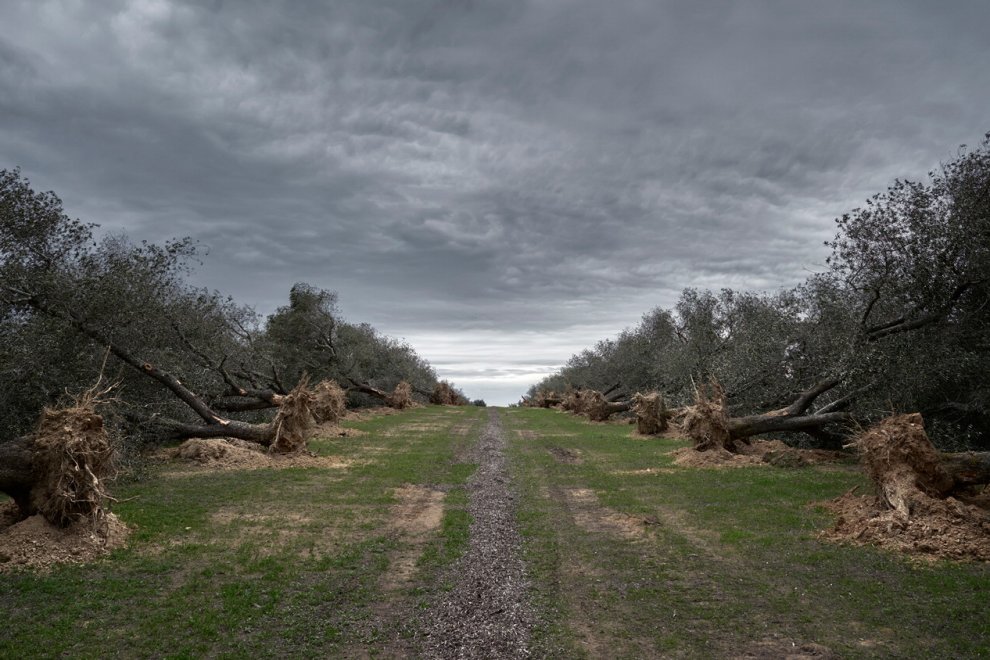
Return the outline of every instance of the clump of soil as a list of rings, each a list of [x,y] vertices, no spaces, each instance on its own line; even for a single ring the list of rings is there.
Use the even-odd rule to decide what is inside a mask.
[[[337,424],[346,412],[346,393],[334,380],[323,380],[314,387],[311,392],[310,411],[316,424]]]
[[[728,429],[728,418],[725,407],[725,392],[719,383],[713,379],[707,388],[703,386],[695,388],[695,401],[693,405],[685,407],[681,413],[680,424],[682,429],[693,442],[696,450],[702,452],[717,449],[732,452],[735,448]]]
[[[92,519],[76,520],[65,527],[58,527],[50,523],[41,515],[35,515],[17,522],[17,508],[12,502],[0,508],[0,573],[21,570],[47,571],[56,565],[66,563],[82,563],[92,561],[125,544],[129,530],[114,514],[104,514],[95,523]]]
[[[171,458],[220,469],[238,469],[267,467],[271,465],[271,459],[267,452],[266,448],[259,444],[235,439],[197,439],[193,438],[186,441],[173,450]]]
[[[826,509],[837,516],[834,526],[820,534],[823,539],[859,545],[871,545],[925,558],[990,561],[990,498],[975,498],[969,503],[951,497],[944,499],[927,498],[916,503],[911,516],[905,516],[896,510],[888,508],[882,499],[876,496],[858,496],[848,493],[836,499],[822,504]]]
[[[230,438],[225,439],[189,439],[169,453],[172,459],[208,468],[217,471],[296,467],[314,467],[335,468],[346,467],[349,463],[337,457],[317,456],[308,452],[298,452],[291,454],[271,454],[261,444]]]
[[[350,421],[365,421],[373,419],[377,417],[397,414],[402,411],[384,406],[373,406],[359,409],[349,409],[345,414],[343,419]]]
[[[777,467],[802,467],[815,464],[839,462],[847,459],[847,455],[842,452],[791,448],[779,440],[757,440],[749,444],[737,443],[738,453],[731,452],[723,448],[716,448],[705,451],[700,451],[693,447],[677,449],[671,453],[675,456],[674,464],[685,467],[721,468],[740,467],[758,465],[771,465]]]
[[[732,453],[722,447],[715,447],[704,451],[700,451],[692,447],[686,447],[675,450],[670,454],[674,456],[673,464],[683,467],[712,468],[731,468],[765,464],[759,456]]]
[[[413,396],[413,389],[411,384],[405,381],[401,381],[396,386],[392,393],[387,397],[386,405],[391,408],[399,410],[403,410],[414,405]]]
[[[658,391],[645,394],[637,393],[632,398],[633,405],[632,409],[636,416],[637,432],[642,435],[659,435],[668,429],[670,416],[663,397]]]
[[[889,417],[858,436],[853,443],[859,451],[865,471],[876,487],[878,495],[857,497],[849,493],[824,505],[838,516],[834,527],[822,534],[824,538],[858,544],[870,544],[906,553],[932,558],[963,559],[990,561],[990,501],[985,488],[982,496],[943,497],[953,489],[953,479],[942,467],[938,454],[925,432],[921,415],[916,413]]]

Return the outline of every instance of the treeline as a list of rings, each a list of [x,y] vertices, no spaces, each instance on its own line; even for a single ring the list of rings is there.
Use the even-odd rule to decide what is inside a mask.
[[[826,272],[813,275],[796,288],[771,294],[686,289],[672,309],[657,308],[646,314],[638,325],[573,356],[560,371],[531,388],[527,397],[574,388],[661,392],[672,406],[692,403],[698,388],[715,379],[724,389],[730,414],[736,418],[784,408],[805,392],[821,390],[815,402],[818,410],[848,411],[855,424],[866,424],[894,412],[922,412],[934,441],[944,449],[990,448],[990,188],[990,133],[976,149],[964,150],[920,182],[899,180],[859,208],[839,217]],[[801,437],[812,444],[836,444],[851,428],[839,425]]]
[[[0,440],[10,440],[31,430],[42,408],[93,384],[100,373],[113,387],[112,418],[136,441],[159,441],[166,437],[238,435],[237,430],[268,429],[278,407],[306,376],[311,384],[331,380],[342,385],[352,407],[382,401],[404,383],[400,396],[425,399],[439,390],[436,371],[408,345],[381,334],[369,325],[346,322],[341,316],[336,293],[303,283],[292,286],[287,303],[266,318],[227,296],[191,286],[186,277],[201,255],[189,239],[162,244],[135,243],[120,235],[94,239],[95,226],[68,218],[56,194],[35,192],[17,169],[0,171]]]

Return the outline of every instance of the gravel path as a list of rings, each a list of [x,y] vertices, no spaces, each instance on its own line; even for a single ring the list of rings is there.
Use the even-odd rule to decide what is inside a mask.
[[[467,552],[451,567],[448,578],[454,585],[452,590],[442,595],[426,614],[424,655],[434,658],[524,658],[530,655],[529,644],[530,630],[536,617],[527,595],[529,584],[521,554],[521,540],[514,522],[514,494],[510,491],[504,451],[506,446],[498,411],[489,410],[489,421],[478,442],[474,458],[480,465],[467,484],[470,495],[469,511],[473,518]]]

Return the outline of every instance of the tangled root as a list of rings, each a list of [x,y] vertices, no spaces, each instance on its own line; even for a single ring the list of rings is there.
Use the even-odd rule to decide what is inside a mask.
[[[343,389],[333,380],[324,380],[317,384],[311,391],[310,411],[315,422],[335,424],[343,417],[346,411],[346,395]]]
[[[587,391],[580,388],[576,389],[568,385],[563,397],[562,408],[567,411],[577,414],[582,414],[586,412],[587,402]]]
[[[448,382],[444,380],[437,383],[429,399],[431,403],[438,405],[451,405],[458,406],[467,404],[466,399]]]
[[[725,391],[716,380],[712,379],[706,391],[704,387],[695,389],[695,403],[683,410],[681,417],[681,427],[692,440],[697,451],[706,451],[712,449],[723,449],[734,452],[735,448],[728,429],[728,418],[725,408]]]
[[[70,406],[58,408],[45,407],[32,438],[35,452],[35,468],[38,484],[31,493],[31,507],[56,526],[65,527],[76,521],[87,519],[96,521],[104,516],[105,504],[110,498],[105,482],[114,475],[114,451],[110,443],[102,417],[95,409],[110,389],[99,390],[97,386],[78,395]]]
[[[560,398],[558,394],[551,390],[539,390],[535,395],[532,400],[531,406],[539,408],[550,408],[560,402]]]
[[[275,434],[268,451],[275,453],[288,453],[297,452],[305,449],[310,432],[314,424],[314,420],[311,408],[314,396],[312,391],[308,390],[308,377],[304,376],[296,387],[283,398],[274,421]]]
[[[953,480],[941,466],[938,453],[925,433],[922,416],[918,413],[890,416],[856,438],[852,444],[859,450],[865,470],[876,486],[882,499],[888,506],[904,515],[909,515],[922,498],[942,497],[952,488]]]
[[[637,431],[644,435],[657,435],[667,430],[669,424],[670,414],[667,409],[663,396],[658,392],[653,392],[646,394],[637,393],[632,397],[633,405],[632,410],[636,414],[637,422]]]
[[[386,405],[391,408],[402,410],[413,406],[414,402],[412,397],[413,391],[412,385],[404,380],[398,383],[393,391],[386,400]]]
[[[585,413],[591,421],[606,421],[612,413],[609,409],[607,399],[602,393],[595,390],[584,390],[582,399]]]

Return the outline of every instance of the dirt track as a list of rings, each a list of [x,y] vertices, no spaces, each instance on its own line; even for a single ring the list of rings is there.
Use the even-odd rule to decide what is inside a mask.
[[[521,556],[521,540],[514,521],[514,497],[510,489],[504,451],[506,444],[498,412],[492,408],[487,424],[474,451],[479,467],[468,483],[470,495],[469,511],[473,519],[467,551],[451,568],[447,578],[455,586],[430,608],[425,617],[424,656],[438,658],[517,658],[530,656],[529,639],[535,615],[527,594],[529,583]]]

